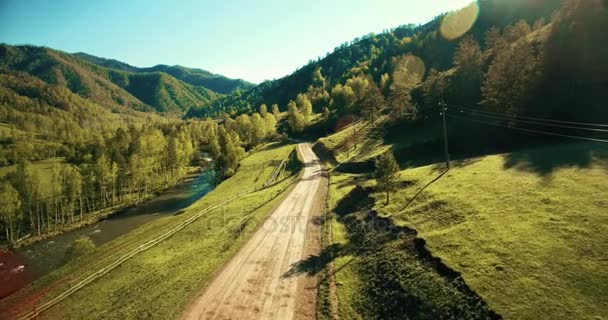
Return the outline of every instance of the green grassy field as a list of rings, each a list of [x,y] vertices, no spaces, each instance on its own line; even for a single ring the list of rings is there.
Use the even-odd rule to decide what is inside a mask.
[[[330,186],[334,219],[332,224],[333,238],[332,250],[337,252],[333,264],[338,304],[338,314],[340,318],[350,319],[486,319],[494,317],[492,311],[475,295],[463,288],[461,279],[448,277],[437,271],[430,262],[420,257],[414,245],[414,236],[406,230],[400,231],[388,222],[372,218],[364,208],[354,205],[346,209],[345,203],[367,202],[364,194],[353,195],[355,185],[367,187],[373,184],[370,180],[361,180],[355,175],[341,174],[333,174]]]
[[[407,208],[402,209],[422,187],[440,174],[438,166],[429,166],[402,171],[400,180],[412,183],[396,192],[390,205],[384,206],[382,201],[378,201],[375,209],[382,215],[391,216],[397,223],[416,228],[433,254],[461,273],[466,282],[474,289],[499,313],[508,319],[601,319],[604,310],[608,310],[608,300],[605,295],[608,290],[608,203],[605,199],[608,188],[608,162],[597,159],[587,168],[568,167],[555,169],[550,175],[542,175],[524,168],[504,168],[510,155],[494,155],[465,161],[425,189]],[[548,156],[558,154],[557,147],[545,149]]]
[[[225,206],[209,212],[184,229],[153,248],[137,255],[106,275],[80,290],[44,314],[42,318],[59,319],[134,319],[141,318],[168,319],[177,317],[193,295],[197,293],[222,265],[236,253],[263,220],[280,201],[294,180],[295,175],[272,187],[244,196]],[[54,297],[68,287],[112,261],[128,251],[153,238],[202,209],[247,189],[261,187],[269,171],[253,167],[249,170],[247,165],[286,158],[293,149],[293,145],[270,145],[242,161],[243,167],[231,178],[223,182],[214,190],[180,214],[159,218],[98,248],[90,255],[71,263],[43,278],[2,302],[0,310],[13,309],[17,304],[24,310],[36,295],[47,292],[40,301]]]
[[[427,186],[444,172],[443,164],[415,167],[400,172],[400,188],[393,194],[390,205],[384,205],[384,194],[371,193],[376,202],[373,209],[396,224],[417,230],[432,255],[439,258],[450,268],[461,273],[463,279],[491,308],[506,319],[604,319],[603,310],[608,310],[608,300],[604,297],[608,289],[608,263],[606,251],[608,247],[608,202],[604,199],[608,185],[608,173],[607,148],[600,146],[574,142],[561,145],[520,151],[511,154],[491,155],[453,162],[454,168],[436,181]],[[349,263],[351,256],[340,256],[334,262],[334,268],[340,270],[335,276],[337,285],[339,314],[346,318],[360,318],[362,288],[365,284],[356,263]],[[334,170],[331,174],[330,198],[333,208],[357,185],[372,187],[376,184],[367,174],[346,174]],[[387,148],[378,137],[366,137],[367,144],[378,146],[373,150],[346,151],[339,147],[345,136],[343,132],[321,140],[334,152],[339,163],[372,159],[371,155]],[[347,238],[343,224],[335,223],[333,230],[334,243],[343,244]],[[400,138],[392,137],[393,147],[399,149],[407,148],[409,138],[405,135]],[[402,164],[408,159],[399,159]]]

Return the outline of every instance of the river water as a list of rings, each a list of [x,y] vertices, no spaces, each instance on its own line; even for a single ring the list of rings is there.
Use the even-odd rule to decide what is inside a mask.
[[[68,246],[81,236],[89,236],[97,246],[104,244],[134,229],[163,215],[172,214],[192,204],[213,189],[213,171],[209,170],[188,176],[185,180],[156,197],[135,207],[128,208],[94,224],[70,231],[27,246],[10,251],[0,251],[0,299],[5,297],[65,264],[65,253]]]

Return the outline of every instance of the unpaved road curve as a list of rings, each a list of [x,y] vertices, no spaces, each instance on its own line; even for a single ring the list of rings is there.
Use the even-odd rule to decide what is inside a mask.
[[[224,268],[208,286],[203,293],[192,302],[183,315],[182,319],[278,319],[285,320],[303,317],[297,313],[299,300],[305,282],[303,274],[290,272],[294,264],[304,259],[306,243],[307,239],[307,228],[312,226],[313,211],[318,211],[320,202],[324,201],[323,186],[324,181],[323,172],[317,158],[309,144],[298,144],[297,149],[305,165],[303,176],[287,197],[275,210],[250,240]],[[314,316],[314,313],[307,313],[306,317]]]

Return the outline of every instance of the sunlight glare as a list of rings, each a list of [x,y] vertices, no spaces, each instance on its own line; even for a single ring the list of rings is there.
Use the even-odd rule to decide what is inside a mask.
[[[477,19],[479,12],[479,7],[476,1],[461,9],[448,13],[443,19],[440,28],[440,35],[447,40],[454,40],[465,34],[474,24]]]
[[[395,69],[393,75],[393,89],[402,88],[412,88],[416,86],[423,78],[426,70],[424,61],[419,57],[409,54],[408,55],[402,56],[396,61],[395,65]]]

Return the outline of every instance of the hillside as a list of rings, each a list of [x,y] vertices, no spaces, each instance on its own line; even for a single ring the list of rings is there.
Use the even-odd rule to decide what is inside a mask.
[[[220,94],[229,94],[238,89],[244,91],[252,88],[256,85],[241,79],[231,79],[221,75],[211,73],[205,70],[180,66],[157,65],[152,67],[142,68],[135,67],[125,63],[112,59],[107,59],[98,57],[85,53],[80,52],[73,55],[106,68],[115,69],[132,73],[144,73],[163,72],[172,76],[179,80],[194,86],[201,86]]]
[[[320,84],[312,76],[315,70],[320,69],[325,79],[324,87],[328,92],[337,84],[341,84],[351,77],[358,75],[369,75],[378,83],[384,74],[392,76],[397,61],[402,55],[410,54],[421,58],[425,68],[422,77],[427,78],[432,70],[446,70],[452,66],[452,59],[458,42],[442,35],[440,29],[445,15],[442,15],[423,25],[403,25],[379,34],[368,34],[336,47],[334,51],[317,60],[312,60],[293,73],[282,78],[262,83],[256,87],[239,95],[230,95],[212,102],[209,108],[194,110],[188,115],[192,117],[203,117],[224,112],[239,112],[250,111],[263,103],[269,105],[278,104],[281,110],[286,110],[287,103],[295,98],[298,93],[307,92],[310,86],[316,87]],[[503,28],[521,19],[531,24],[542,17],[547,21],[553,12],[561,6],[562,0],[545,0],[532,2],[523,0],[510,1],[506,0],[481,0],[476,7],[474,17],[466,17],[466,19],[474,19],[467,33],[478,39],[482,39],[486,31],[492,26]],[[315,105],[315,110],[320,112],[323,106],[328,106],[328,102]]]
[[[162,72],[133,73],[104,68],[72,55],[59,51],[43,47],[25,46],[11,46],[3,44],[0,47],[0,66],[4,72],[9,71],[24,72],[51,85],[55,85],[64,87],[83,98],[111,109],[116,108],[120,109],[129,108],[141,111],[155,111],[174,114],[180,114],[192,107],[199,107],[219,97],[218,94],[204,87],[191,85]]]
[[[533,148],[521,148],[508,153],[492,154],[482,153],[473,157],[453,152],[452,169],[446,173],[440,145],[416,158],[411,156],[442,130],[439,126],[416,131],[405,131],[400,135],[361,122],[320,140],[315,149],[332,165],[329,204],[334,213],[332,232],[333,240],[329,243],[335,275],[338,314],[343,318],[373,317],[390,318],[399,314],[397,305],[407,305],[407,301],[419,299],[439,317],[443,313],[467,312],[471,319],[484,309],[468,309],[458,293],[444,294],[453,291],[453,284],[463,281],[458,287],[472,289],[470,299],[482,299],[491,309],[506,319],[596,319],[607,306],[601,294],[606,289],[607,269],[604,248],[608,244],[606,204],[601,195],[607,187],[608,148],[605,144],[568,140]],[[397,174],[397,185],[387,205],[384,193],[379,191],[372,173],[374,169],[373,158],[388,150],[393,150],[403,169]],[[362,133],[357,150],[347,142],[355,129]],[[361,240],[358,231],[367,230],[364,238],[375,239],[373,244]],[[386,226],[393,237],[380,234]],[[525,133],[525,138],[534,139],[535,133]],[[386,290],[385,283],[391,283],[391,290]],[[369,210],[378,216],[367,216]],[[356,228],[365,222],[370,226]],[[410,313],[414,315],[419,311],[408,309]]]

